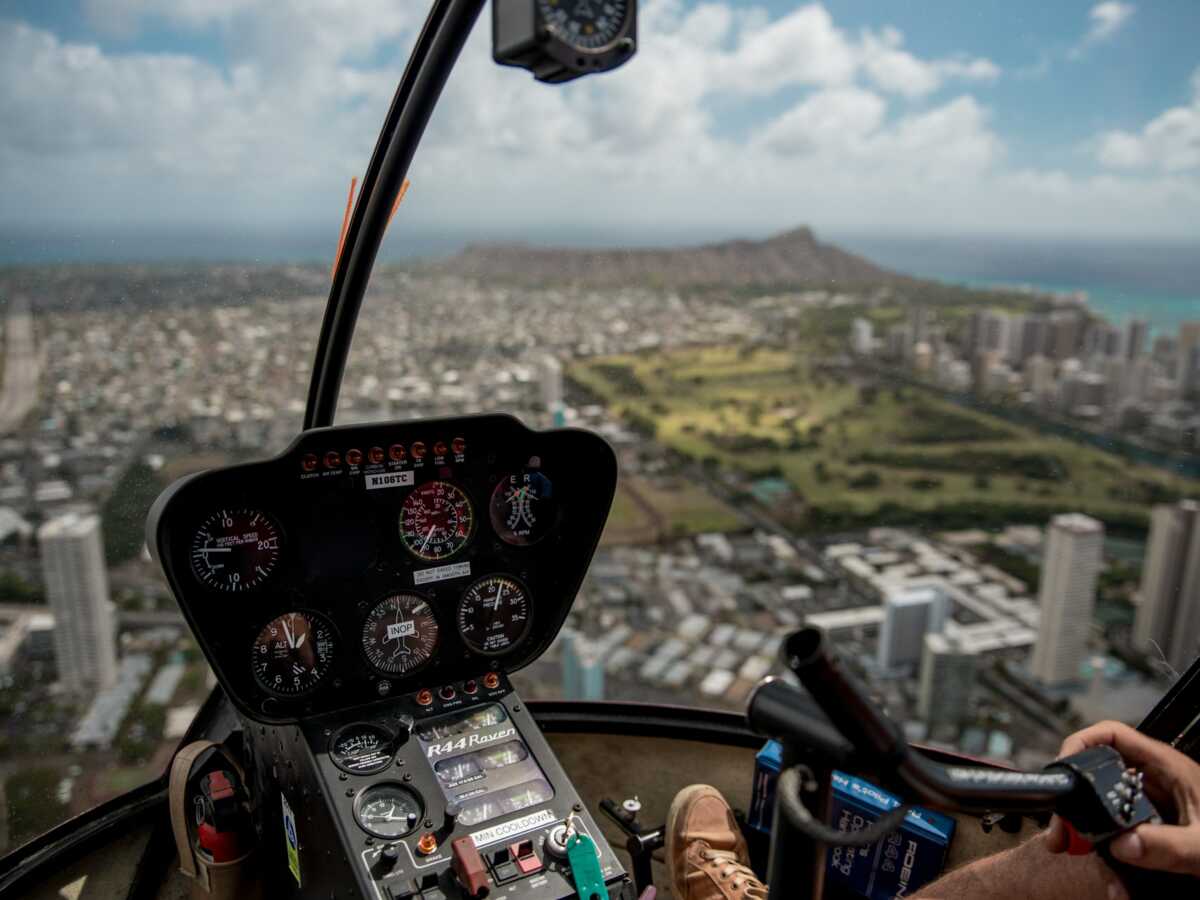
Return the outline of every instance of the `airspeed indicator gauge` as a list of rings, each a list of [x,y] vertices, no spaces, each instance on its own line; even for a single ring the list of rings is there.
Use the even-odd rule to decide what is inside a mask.
[[[401,539],[405,546],[414,556],[427,561],[438,561],[453,555],[465,547],[472,534],[474,518],[471,502],[460,487],[445,481],[434,481],[420,485],[405,498],[401,511],[399,527]]]
[[[501,655],[514,649],[527,635],[531,622],[531,599],[528,591],[520,581],[511,575],[497,574],[484,577],[471,585],[465,592],[459,605],[457,618],[460,635],[469,648],[479,653],[489,655]]]

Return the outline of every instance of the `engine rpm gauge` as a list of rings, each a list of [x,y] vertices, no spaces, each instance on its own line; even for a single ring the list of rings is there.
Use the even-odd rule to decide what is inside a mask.
[[[620,34],[628,13],[626,0],[537,0],[538,10],[548,30],[556,37],[577,50],[592,51],[602,50],[612,44]]]
[[[314,690],[329,672],[333,657],[334,643],[332,629],[322,617],[308,612],[289,612],[268,622],[259,633],[252,647],[252,670],[259,684],[268,691],[283,696],[296,696]]]
[[[460,634],[469,648],[481,654],[501,655],[513,649],[524,639],[531,625],[531,599],[528,591],[520,581],[511,575],[497,574],[484,577],[467,588],[459,604],[457,621]]]
[[[248,508],[229,508],[213,513],[197,529],[191,544],[191,564],[194,575],[202,583],[214,589],[229,592],[247,591],[264,583],[276,568],[280,554],[280,530],[272,519],[264,513]]]
[[[418,558],[429,561],[436,561],[452,556],[463,548],[469,540],[473,529],[474,514],[469,498],[460,488],[446,481],[433,481],[418,486],[405,498],[400,515],[400,536],[406,548]]]
[[[419,669],[430,661],[438,645],[439,633],[437,621],[427,600],[420,595],[409,593],[395,593],[380,600],[367,615],[362,631],[362,646],[367,659],[377,670],[392,675],[404,675]]]
[[[555,523],[557,507],[552,484],[544,474],[535,470],[507,476],[500,481],[493,492],[489,507],[490,520],[498,536],[508,544],[522,546],[534,544],[543,538]]]

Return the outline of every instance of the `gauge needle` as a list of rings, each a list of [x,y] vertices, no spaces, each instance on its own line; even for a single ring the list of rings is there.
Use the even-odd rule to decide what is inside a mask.
[[[429,531],[420,548],[420,552],[424,552],[435,531],[437,526],[435,524],[430,527]]]
[[[283,623],[283,627],[288,646],[293,649],[297,647],[295,640],[294,635],[286,620]]]
[[[219,547],[207,547],[201,552],[208,553],[225,553],[232,552],[232,548],[226,547],[223,548]]]

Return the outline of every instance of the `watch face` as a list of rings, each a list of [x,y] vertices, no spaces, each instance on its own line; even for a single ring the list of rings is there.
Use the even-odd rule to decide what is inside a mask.
[[[629,8],[628,0],[537,0],[538,9],[547,29],[561,41],[579,50],[586,51],[600,51],[613,44],[621,33],[628,16]]]

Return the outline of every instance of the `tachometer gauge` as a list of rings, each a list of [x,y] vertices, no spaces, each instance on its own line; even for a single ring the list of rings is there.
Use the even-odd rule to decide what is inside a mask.
[[[398,783],[383,783],[374,785],[364,790],[356,800],[354,810],[356,819],[360,827],[372,836],[385,839],[401,838],[413,830],[423,815],[423,805],[419,797],[412,791]]]
[[[546,27],[555,37],[577,50],[590,51],[599,51],[611,45],[621,33],[628,13],[626,0],[537,0],[537,8]]]
[[[379,772],[390,764],[393,756],[393,736],[385,729],[371,722],[360,722],[346,726],[335,735],[330,744],[330,758],[336,766],[347,773],[363,775]]]
[[[444,481],[432,481],[415,488],[405,499],[400,516],[400,536],[406,548],[421,560],[435,561],[450,557],[465,547],[471,537],[474,517],[470,500],[459,487]]]
[[[259,684],[268,691],[283,696],[301,695],[315,689],[329,672],[333,660],[334,640],[331,626],[321,617],[309,612],[289,612],[274,619],[261,630],[252,647],[252,670]]]
[[[192,540],[191,561],[193,573],[200,582],[214,589],[230,592],[248,591],[264,583],[275,569],[279,560],[281,538],[278,526],[265,513],[247,508],[229,508],[213,513],[199,527]]]
[[[489,508],[491,522],[498,536],[507,543],[519,546],[531,545],[542,539],[555,523],[557,507],[552,484],[546,476],[536,470],[510,475],[500,481],[492,495]]]
[[[392,675],[402,675],[415,671],[429,662],[437,648],[439,637],[438,625],[432,609],[425,597],[410,593],[397,593],[386,597],[378,602],[367,615],[362,631],[362,646],[367,659],[377,670]]]
[[[484,577],[467,588],[459,605],[457,619],[460,634],[469,648],[479,653],[491,655],[503,654],[515,648],[526,635],[531,624],[531,599],[528,591],[520,581],[511,575],[498,574]]]

